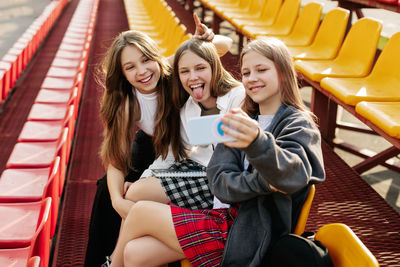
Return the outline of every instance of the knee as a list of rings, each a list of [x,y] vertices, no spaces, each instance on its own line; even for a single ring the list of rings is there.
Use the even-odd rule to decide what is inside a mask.
[[[150,204],[149,201],[139,201],[135,203],[130,210],[127,217],[126,216],[126,221],[131,221],[131,222],[136,220],[141,221],[145,218],[147,213],[148,213]]]
[[[124,251],[124,265],[133,267],[136,266],[145,266],[146,264],[146,260],[145,256],[147,252],[142,250],[143,246],[140,245],[138,241],[137,243],[136,240],[132,240],[126,244]]]
[[[127,199],[131,201],[136,202],[140,200],[141,196],[141,192],[143,189],[142,182],[141,184],[140,180],[139,180],[130,185],[130,186],[127,191],[125,195],[125,199]]]

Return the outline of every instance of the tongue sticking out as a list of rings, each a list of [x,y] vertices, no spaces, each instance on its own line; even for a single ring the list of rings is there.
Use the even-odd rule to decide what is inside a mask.
[[[194,89],[193,88],[193,93],[196,99],[201,99],[203,96],[203,87],[200,86],[198,87]]]

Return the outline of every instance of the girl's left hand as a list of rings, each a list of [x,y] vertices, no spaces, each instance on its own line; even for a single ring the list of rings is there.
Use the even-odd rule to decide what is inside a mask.
[[[201,23],[201,22],[196,13],[193,13],[193,17],[196,27],[195,34],[194,32],[193,38],[194,38],[207,41],[212,41],[214,37],[214,34],[211,29],[208,28],[205,24]]]
[[[258,135],[260,130],[258,124],[256,120],[252,119],[242,110],[239,108],[237,109],[233,109],[222,118],[222,122],[229,125],[230,127],[223,125],[221,127],[225,134],[227,134],[237,139],[237,141],[229,142],[225,142],[224,144],[229,147],[236,148],[246,148],[255,140]]]

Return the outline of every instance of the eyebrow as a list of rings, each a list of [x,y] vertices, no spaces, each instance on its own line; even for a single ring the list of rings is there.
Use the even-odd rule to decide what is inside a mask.
[[[122,66],[124,66],[130,64],[135,65],[130,61],[128,61],[122,64]],[[152,60],[143,54],[140,58],[140,60],[145,59],[149,59]]]
[[[203,66],[207,66],[206,63],[201,63],[194,65],[194,67]],[[184,66],[182,67],[177,68],[180,69],[184,69],[189,67]]]

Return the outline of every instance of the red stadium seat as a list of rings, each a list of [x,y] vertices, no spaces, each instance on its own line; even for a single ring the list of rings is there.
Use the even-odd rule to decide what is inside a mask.
[[[52,198],[46,198],[46,199],[38,202],[18,203],[0,203],[0,215],[2,219],[0,222],[0,229],[3,229],[0,233],[0,260],[5,260],[5,262],[10,260],[9,256],[4,257],[3,255],[10,255],[12,249],[20,257],[27,254],[26,262],[31,256],[39,256],[43,262],[43,266],[48,266],[49,257],[50,225],[49,217],[50,215]],[[25,248],[18,251],[14,250],[18,248]],[[9,265],[4,265],[0,261],[0,266],[7,266]]]
[[[25,169],[6,169],[2,174],[0,178],[0,203],[7,203],[30,202],[39,201],[48,197],[52,197],[51,228],[51,237],[54,235],[55,231],[59,205],[59,200],[60,166],[60,157],[56,157],[51,167],[47,168]]]

